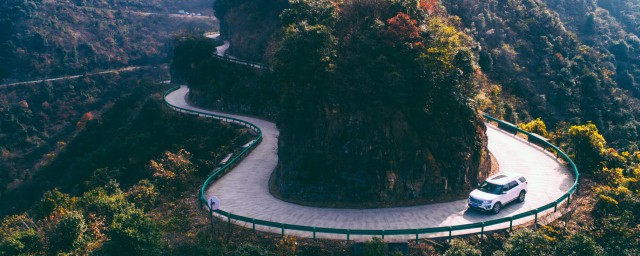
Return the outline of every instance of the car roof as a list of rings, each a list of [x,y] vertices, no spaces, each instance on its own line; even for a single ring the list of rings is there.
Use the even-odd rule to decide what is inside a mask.
[[[514,180],[523,176],[520,174],[508,172],[502,172],[488,178],[486,181],[499,185],[502,185]]]

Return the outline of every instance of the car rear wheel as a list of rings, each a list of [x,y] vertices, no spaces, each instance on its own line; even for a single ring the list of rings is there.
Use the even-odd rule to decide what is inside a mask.
[[[493,213],[496,214],[500,212],[502,206],[500,202],[498,202],[494,205],[493,209]]]
[[[520,202],[524,202],[525,200],[526,193],[524,190],[519,193],[518,201]]]

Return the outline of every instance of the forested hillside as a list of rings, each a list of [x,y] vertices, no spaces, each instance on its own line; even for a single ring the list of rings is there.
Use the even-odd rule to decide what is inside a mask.
[[[543,2],[530,0],[501,2],[497,1],[470,1],[443,1],[449,11],[461,18],[463,24],[479,44],[479,62],[482,69],[492,81],[501,85],[504,103],[497,103],[489,112],[517,123],[536,117],[542,117],[553,127],[562,121],[576,124],[590,122],[596,124],[613,143],[617,147],[625,148],[637,140],[638,132],[639,105],[632,86],[620,84],[616,79],[625,74],[618,74],[616,68],[616,56],[602,52],[602,47],[612,43],[606,40],[616,40],[605,36],[594,40],[604,40],[592,46],[584,42],[569,29],[571,28],[578,33],[599,33],[598,19],[585,16],[586,20],[568,19],[570,25],[565,25],[559,15],[546,7]],[[577,15],[580,11],[580,4],[571,4],[570,10]]]
[[[102,8],[149,13],[176,14],[181,10],[191,13],[199,13],[204,16],[213,16],[213,11],[212,6],[215,1],[213,0],[70,0],[69,2],[79,6],[85,7]]]
[[[204,16],[181,16],[176,14],[181,10],[212,15],[212,2],[206,0],[198,1],[72,1],[8,0],[0,3],[0,46],[0,84],[51,77],[88,74],[99,70],[116,70],[123,67],[140,66],[145,68],[107,74],[87,75],[77,78],[0,87],[0,157],[0,196],[27,183],[77,136],[85,131],[86,125],[100,119],[103,111],[112,107],[113,103],[139,86],[150,81],[169,80],[169,75],[165,65],[170,59],[173,36],[187,32],[198,33],[216,30],[215,19]]]
[[[268,54],[273,51],[273,47],[269,45],[274,39],[274,34],[277,30],[279,26],[279,21],[278,17],[280,13],[287,5],[287,0],[259,1],[245,1],[223,0],[217,0],[215,3],[215,9],[216,15],[220,20],[220,26],[221,34],[231,42],[229,54],[248,60],[264,62],[268,61]],[[250,12],[252,15],[245,15]]]
[[[181,114],[165,107],[161,98],[162,89],[152,84],[141,84],[113,103],[97,117],[77,126],[84,130],[72,141],[62,147],[44,169],[18,188],[0,199],[0,255],[46,255],[64,253],[72,254],[133,255],[223,255],[224,251],[220,251],[220,241],[213,238],[208,232],[206,218],[202,218],[193,190],[228,153],[237,151],[252,138],[249,132],[211,120]]]
[[[0,87],[0,150],[2,151],[0,165],[0,197],[8,191],[20,186],[22,182],[30,180],[33,176],[42,166],[55,157],[57,152],[65,147],[74,137],[85,129],[86,125],[100,118],[100,113],[111,106],[113,102],[137,86],[139,80],[150,79],[160,76],[167,71],[148,69],[143,69],[130,73],[94,76],[89,76],[78,79],[38,83],[30,85],[7,87]]]
[[[0,2],[0,26],[3,32],[0,37],[0,82],[20,81],[71,74],[80,74],[91,71],[138,65],[155,65],[169,62],[167,58],[171,52],[171,36],[185,31],[200,32],[215,30],[213,19],[208,19],[144,14],[136,11],[152,12],[168,3],[172,10],[181,6],[170,1],[126,1],[146,4],[136,5],[130,9],[121,1],[74,1],[68,0],[54,1],[8,0]],[[201,1],[197,1],[201,4],[193,7],[208,11],[211,6],[203,7]]]

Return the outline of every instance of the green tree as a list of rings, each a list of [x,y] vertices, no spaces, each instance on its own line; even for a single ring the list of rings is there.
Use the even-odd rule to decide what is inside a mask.
[[[592,173],[602,168],[604,159],[603,155],[605,151],[606,142],[604,138],[599,132],[596,126],[591,123],[584,125],[577,125],[570,127],[568,132],[570,149],[569,151],[576,164],[581,171]]]
[[[595,256],[604,255],[604,251],[592,238],[587,235],[583,233],[577,233],[564,240],[559,243],[556,248],[556,255],[577,256]]]
[[[190,35],[184,35],[174,39],[174,49],[171,67],[172,76],[178,81],[185,80],[191,84],[198,85],[205,84],[214,72],[200,72],[202,71],[198,68],[205,65],[217,51],[216,47],[217,45],[215,41],[200,35],[196,36]],[[218,44],[222,44],[222,42],[218,42]]]
[[[155,222],[145,215],[143,211],[139,209],[132,209],[115,215],[113,220],[107,233],[109,240],[105,243],[104,248],[105,252],[112,255],[129,255],[136,256],[157,255],[162,252],[161,234],[158,226]]]
[[[503,252],[505,256],[523,256],[536,255],[540,256],[545,255],[552,255],[550,240],[541,232],[536,230],[532,230],[525,228],[514,231],[504,244],[504,250]]]
[[[192,154],[183,149],[181,149],[174,153],[169,151],[165,151],[163,156],[159,161],[151,160],[149,167],[160,189],[165,192],[169,192],[170,195],[177,191],[181,191],[191,184],[188,183],[190,176],[196,169],[195,165],[190,160]]]
[[[450,66],[454,65],[453,60],[458,51],[470,44],[471,39],[459,30],[443,17],[434,16],[429,18],[427,21],[426,32],[429,36],[426,42],[426,52],[423,56],[433,61],[437,61],[442,64]]]
[[[375,237],[370,240],[363,243],[362,248],[362,255],[365,256],[382,256],[387,254],[389,250],[388,245],[388,244],[384,242],[381,238]]]
[[[105,218],[107,222],[110,222],[116,215],[128,212],[136,206],[127,200],[124,193],[120,191],[115,193],[110,194],[103,188],[97,188],[83,194],[78,203],[87,214],[94,214]]]
[[[330,0],[289,0],[289,8],[283,11],[280,16],[281,21],[285,26],[303,21],[311,25],[316,25],[321,24],[327,26],[332,26],[337,21],[338,15],[334,2]]]
[[[159,196],[158,190],[154,186],[149,180],[145,179],[140,181],[130,189],[127,193],[127,198],[129,201],[134,203],[137,207],[147,211],[151,209],[155,206]]]
[[[45,193],[39,203],[36,207],[35,214],[38,219],[45,218],[52,214],[55,211],[59,209],[65,209],[70,210],[74,208],[74,200],[72,200],[72,197],[59,191],[56,187],[55,189],[45,192]]]
[[[53,253],[65,253],[72,252],[76,250],[80,250],[84,248],[87,241],[85,237],[85,232],[87,231],[87,227],[84,216],[80,212],[74,211],[67,211],[60,216],[52,231],[48,236],[49,251]]]
[[[480,256],[482,252],[478,249],[469,244],[463,240],[458,239],[454,239],[450,242],[450,246],[444,254],[444,256]]]
[[[20,215],[14,215],[4,218],[0,224],[0,255],[33,255],[42,254],[42,244],[34,222],[27,215],[24,214]]]

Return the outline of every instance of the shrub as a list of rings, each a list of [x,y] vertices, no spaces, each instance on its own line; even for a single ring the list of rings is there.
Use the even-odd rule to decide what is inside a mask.
[[[127,199],[132,202],[138,207],[147,211],[153,208],[156,204],[159,194],[157,190],[153,184],[148,180],[145,179],[140,181],[129,190],[127,194]]]
[[[450,242],[450,248],[443,254],[446,256],[479,256],[481,255],[481,251],[465,242],[464,240],[454,239]]]
[[[590,256],[603,255],[604,253],[603,248],[596,244],[594,240],[590,237],[582,233],[578,233],[573,235],[567,239],[559,243],[556,249],[556,254],[566,256]]]
[[[514,231],[504,244],[504,256],[517,256],[540,255],[551,255],[551,244],[548,238],[544,236],[541,232],[524,228]]]
[[[275,254],[279,256],[295,256],[297,251],[297,246],[296,237],[286,236],[279,241],[278,241],[276,245]]]
[[[370,240],[364,243],[362,247],[362,255],[365,256],[375,256],[386,255],[388,251],[388,245],[381,238],[375,237]]]
[[[7,217],[0,222],[0,255],[18,255],[22,254],[29,255],[33,255],[40,254],[41,243],[37,233],[36,232],[34,223],[30,218],[23,214],[24,215],[15,215]]]
[[[230,254],[230,255],[243,256],[266,256],[270,254],[264,249],[260,247],[250,244],[244,244],[239,247]]]
[[[528,132],[535,133],[542,136],[546,138],[548,138],[548,134],[549,135],[547,130],[546,125],[541,119],[542,118],[536,118],[536,119],[524,124],[518,124],[518,128],[519,128]]]
[[[126,212],[118,214],[115,216],[108,232],[109,241],[105,243],[104,248],[109,255],[134,255],[136,256],[157,255],[162,252],[161,237],[160,229],[155,222],[145,215],[143,211],[138,209],[133,209]]]
[[[80,212],[74,211],[64,212],[55,225],[52,231],[48,236],[49,238],[49,251],[54,253],[63,252],[71,252],[77,249],[82,249],[86,241],[84,235],[87,230],[87,227],[84,216]]]

